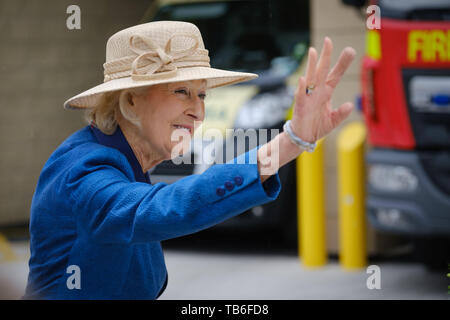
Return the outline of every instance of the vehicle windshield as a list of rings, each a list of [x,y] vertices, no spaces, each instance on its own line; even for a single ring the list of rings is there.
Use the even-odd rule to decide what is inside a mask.
[[[381,15],[386,18],[429,21],[450,21],[450,0],[429,0],[425,1],[421,0],[379,0],[378,5],[380,8]]]
[[[276,1],[262,0],[258,1],[235,1],[207,2],[167,5],[160,8],[153,20],[174,20],[192,22],[201,30],[204,43],[209,52],[212,67],[236,71],[259,72],[270,70],[280,75],[283,73],[288,74],[294,71],[309,45],[309,1],[280,0]]]

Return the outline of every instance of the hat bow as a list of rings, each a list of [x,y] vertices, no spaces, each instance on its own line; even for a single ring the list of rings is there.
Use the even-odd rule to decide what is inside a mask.
[[[161,47],[150,38],[144,35],[137,34],[130,37],[129,42],[129,48],[137,55],[115,60],[104,64],[105,76],[105,82],[114,79],[130,76],[134,80],[149,80],[170,78],[176,76],[178,68],[194,67],[199,66],[206,67],[210,67],[209,61],[208,50],[199,48],[199,42],[196,36],[188,34],[179,33],[174,35],[169,38],[164,48]],[[176,37],[185,38],[189,38],[193,40],[193,44],[184,49],[176,50],[172,50],[172,42]],[[183,44],[188,44],[184,41]]]

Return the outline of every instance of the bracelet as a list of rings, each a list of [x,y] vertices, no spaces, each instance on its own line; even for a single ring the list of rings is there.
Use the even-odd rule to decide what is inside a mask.
[[[312,152],[314,151],[316,147],[316,143],[309,143],[303,140],[294,134],[291,128],[290,124],[290,120],[289,120],[284,124],[283,129],[288,135],[292,142],[298,146],[304,149],[308,152]]]

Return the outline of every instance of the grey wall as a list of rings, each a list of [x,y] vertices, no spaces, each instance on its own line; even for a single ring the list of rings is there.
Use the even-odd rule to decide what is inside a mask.
[[[56,147],[70,134],[85,125],[80,112],[63,110],[62,104],[66,99],[103,81],[103,66],[106,42],[110,35],[121,29],[141,22],[140,20],[152,1],[146,0],[121,1],[115,0],[76,1],[56,0],[0,0],[0,161],[0,225],[20,224],[28,221],[31,201],[39,174],[45,162]],[[69,16],[65,11],[70,4],[77,4],[81,9],[81,30],[67,30],[66,20]]]

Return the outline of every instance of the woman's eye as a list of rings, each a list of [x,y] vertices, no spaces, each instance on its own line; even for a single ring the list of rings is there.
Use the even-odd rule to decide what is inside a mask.
[[[184,95],[188,95],[188,94],[187,90],[183,89],[177,89],[179,90],[175,90],[175,93],[183,94]]]
[[[176,94],[180,94],[186,96],[190,96],[190,92],[186,89],[178,89],[174,91]],[[206,96],[206,94],[205,93],[202,93],[198,94],[198,96],[201,100],[205,100]]]

